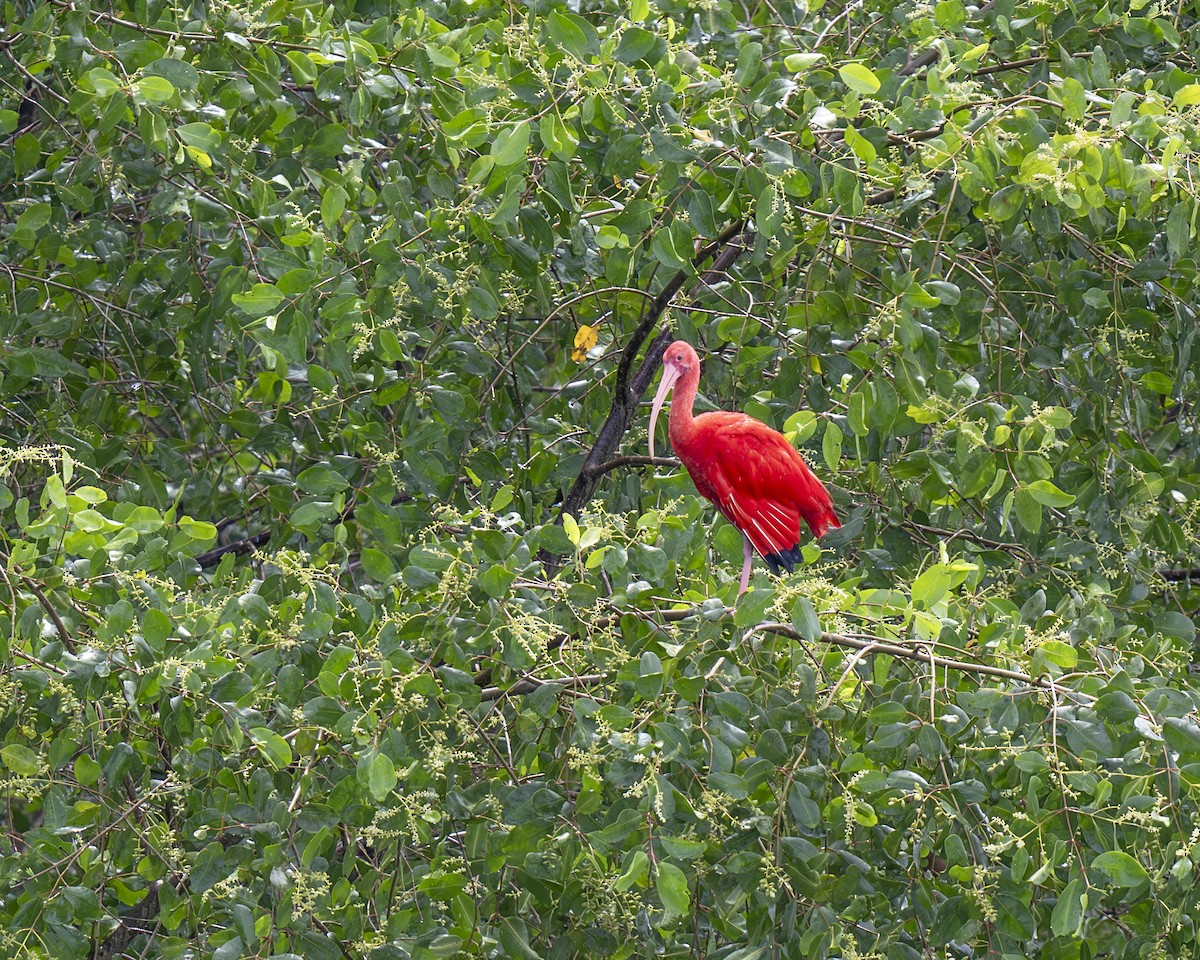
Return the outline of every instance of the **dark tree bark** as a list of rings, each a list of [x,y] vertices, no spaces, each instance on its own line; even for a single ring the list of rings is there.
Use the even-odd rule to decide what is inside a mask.
[[[672,331],[668,328],[661,329],[651,342],[635,372],[634,367],[643,344],[685,283],[687,274],[680,270],[654,299],[623,349],[617,368],[610,411],[578,475],[563,500],[555,522],[561,524],[564,514],[577,515],[593,496],[601,477],[611,469],[610,465],[622,439],[634,420],[641,400],[661,363],[661,354],[671,341]],[[695,261],[697,266],[712,257],[711,264],[699,279],[697,294],[713,278],[724,274],[745,251],[752,236],[744,221],[738,221],[699,253]],[[557,566],[558,559],[543,549],[538,558],[551,567]]]

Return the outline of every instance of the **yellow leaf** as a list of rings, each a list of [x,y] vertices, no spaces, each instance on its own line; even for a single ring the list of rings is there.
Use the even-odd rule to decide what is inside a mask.
[[[588,351],[595,346],[598,340],[596,329],[585,324],[579,327],[574,338],[574,349],[572,353],[572,359],[576,362],[582,362],[586,359]]]

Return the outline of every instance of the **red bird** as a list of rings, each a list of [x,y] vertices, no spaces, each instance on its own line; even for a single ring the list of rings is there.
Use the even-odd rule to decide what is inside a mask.
[[[663,354],[663,376],[652,406],[649,434],[650,454],[653,458],[656,419],[670,391],[676,389],[669,416],[669,439],[700,494],[715,504],[724,516],[744,534],[744,559],[739,596],[747,590],[754,547],[774,573],[792,572],[801,558],[799,544],[801,516],[816,538],[840,526],[827,489],[783,435],[746,414],[722,411],[706,413],[694,418],[692,411],[700,376],[700,359],[691,345],[677,340]]]

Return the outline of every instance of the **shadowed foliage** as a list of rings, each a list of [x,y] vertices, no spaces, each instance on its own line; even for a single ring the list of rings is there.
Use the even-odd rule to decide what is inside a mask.
[[[1200,688],[1192,670],[1200,561],[1196,222],[1200,106],[1195,5],[919,2],[838,4],[706,2],[209,4],[13,0],[0,25],[0,949],[28,958],[571,958],[1149,958],[1193,955],[1200,909]],[[705,366],[697,409],[742,409],[788,435],[831,489],[843,527],[800,547],[795,571],[776,578],[761,564],[735,606],[742,543],[670,458],[647,458],[646,401],[666,343],[696,343]]]

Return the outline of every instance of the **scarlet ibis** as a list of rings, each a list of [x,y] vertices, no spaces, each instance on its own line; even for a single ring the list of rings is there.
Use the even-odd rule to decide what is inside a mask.
[[[649,433],[650,456],[654,456],[655,422],[670,391],[675,390],[669,416],[669,438],[700,494],[712,502],[744,536],[744,560],[739,595],[747,590],[752,562],[752,548],[761,555],[773,573],[792,572],[801,558],[799,543],[801,516],[816,538],[840,526],[829,493],[800,454],[782,435],[758,420],[742,413],[719,411],[693,416],[693,406],[700,376],[700,360],[693,347],[684,341],[675,341],[663,354],[663,375],[652,405]]]

